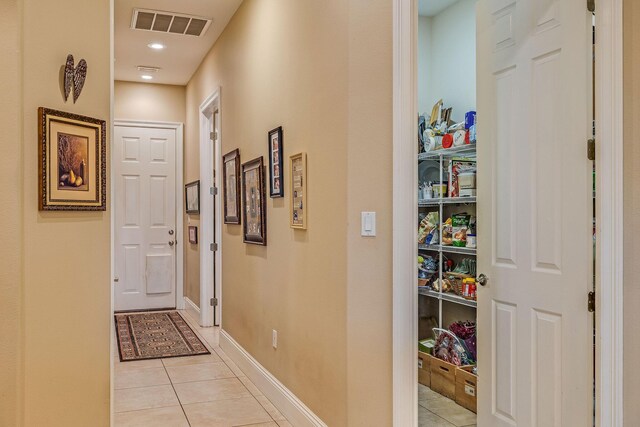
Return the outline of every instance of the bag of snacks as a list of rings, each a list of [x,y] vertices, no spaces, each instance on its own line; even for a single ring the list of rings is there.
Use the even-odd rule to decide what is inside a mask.
[[[458,247],[466,247],[467,234],[470,222],[470,215],[464,213],[459,214],[452,215],[452,245]]]
[[[453,239],[452,236],[452,219],[448,218],[444,224],[443,222],[442,229],[442,245],[447,246],[453,245],[452,244]]]
[[[439,214],[436,210],[435,212],[429,212],[426,216],[420,223],[418,233],[418,242],[421,244],[438,244],[439,242],[438,228],[439,222]]]

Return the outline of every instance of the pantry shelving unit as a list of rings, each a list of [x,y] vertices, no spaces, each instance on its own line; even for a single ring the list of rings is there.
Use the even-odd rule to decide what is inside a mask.
[[[441,285],[437,291],[425,286],[417,288],[419,295],[432,300],[437,301],[437,326],[446,329],[450,325],[444,324],[446,320],[476,320],[475,310],[478,303],[474,300],[465,298],[452,292],[443,292]],[[444,212],[454,210],[458,211],[469,208],[475,216],[477,197],[437,197],[439,198],[426,199],[418,198],[419,211],[427,211],[431,208],[438,208],[440,231],[445,220],[445,215],[452,212]],[[420,153],[418,157],[418,163],[425,161],[437,161],[439,165],[439,174],[440,182],[444,182],[447,177],[447,164],[454,158],[476,159],[476,144],[471,144],[462,146]],[[443,273],[446,255],[460,256],[475,258],[477,254],[477,249],[436,244],[418,244],[419,253],[436,257],[439,267],[437,272],[440,285],[449,273]],[[423,318],[436,316],[427,316],[434,313],[427,313]],[[468,318],[457,318],[464,315]]]

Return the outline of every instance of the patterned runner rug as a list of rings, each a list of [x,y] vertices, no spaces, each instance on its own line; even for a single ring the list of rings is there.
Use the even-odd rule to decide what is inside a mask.
[[[210,353],[179,313],[175,311],[165,311],[161,312],[154,312],[115,314],[116,330],[118,341],[120,361],[127,361],[199,355]]]

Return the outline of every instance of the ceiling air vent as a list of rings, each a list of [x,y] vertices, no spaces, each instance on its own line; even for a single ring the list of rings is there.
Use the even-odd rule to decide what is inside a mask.
[[[170,12],[158,11],[143,9],[134,9],[132,18],[131,27],[133,29],[185,35],[200,36],[204,35],[211,23],[211,19]]]

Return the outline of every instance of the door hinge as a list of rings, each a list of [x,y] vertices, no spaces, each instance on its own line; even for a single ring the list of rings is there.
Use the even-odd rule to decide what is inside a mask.
[[[210,251],[213,251],[214,252],[218,250],[218,244],[216,243],[211,243],[210,246]]]
[[[596,292],[592,291],[588,293],[588,311],[595,314],[596,308],[595,293]]]
[[[596,154],[596,147],[595,143],[596,143],[595,139],[589,139],[587,143],[587,155],[589,160],[595,160]]]
[[[214,195],[214,196],[218,194],[218,191],[217,187],[210,187],[210,195]]]
[[[218,306],[218,298],[214,297],[210,299],[210,304],[213,308],[214,307]]]
[[[210,139],[213,141],[217,140],[217,132],[213,131],[211,132],[210,133]]]
[[[595,0],[587,0],[587,8],[589,12],[595,12]]]

